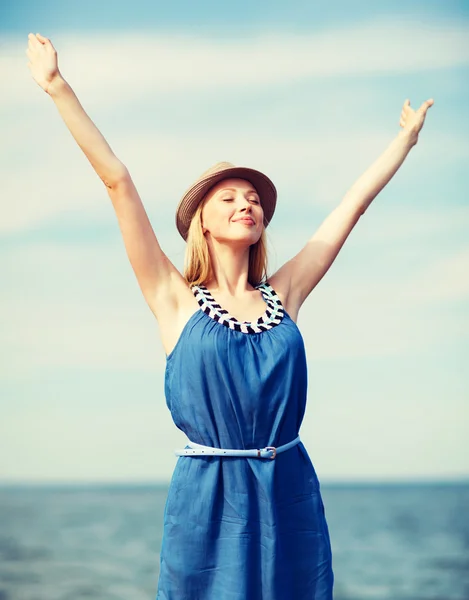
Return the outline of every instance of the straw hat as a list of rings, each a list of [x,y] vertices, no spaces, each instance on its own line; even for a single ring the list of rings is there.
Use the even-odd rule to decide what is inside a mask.
[[[274,185],[268,177],[259,171],[245,167],[238,167],[228,162],[219,162],[203,173],[190,187],[185,193],[180,201],[176,211],[176,226],[183,239],[187,241],[187,236],[191,220],[200,202],[209,190],[216,184],[224,179],[233,178],[240,178],[248,181],[253,184],[259,195],[261,204],[264,212],[264,226],[267,227],[275,211],[277,193]]]

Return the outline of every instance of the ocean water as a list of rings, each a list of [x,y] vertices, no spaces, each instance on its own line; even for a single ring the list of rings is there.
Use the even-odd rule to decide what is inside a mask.
[[[89,486],[30,486],[0,487],[0,600],[153,600],[156,596],[164,506],[168,486],[118,485],[93,485]],[[399,484],[320,484],[331,537],[335,579],[334,600],[469,600],[469,482],[465,483]]]

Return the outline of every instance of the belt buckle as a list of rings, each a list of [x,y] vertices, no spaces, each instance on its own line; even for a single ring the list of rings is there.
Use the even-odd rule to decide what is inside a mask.
[[[268,458],[273,459],[276,457],[277,454],[277,451],[276,447],[270,446],[268,447],[266,447],[265,450],[273,450],[273,455],[270,457]]]

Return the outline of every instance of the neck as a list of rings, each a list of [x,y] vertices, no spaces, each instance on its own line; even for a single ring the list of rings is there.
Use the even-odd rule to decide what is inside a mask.
[[[206,282],[206,286],[215,291],[235,296],[244,291],[254,289],[248,282],[249,268],[249,261],[250,247],[241,247],[217,243],[210,240],[208,244],[212,269],[212,276],[210,280]]]

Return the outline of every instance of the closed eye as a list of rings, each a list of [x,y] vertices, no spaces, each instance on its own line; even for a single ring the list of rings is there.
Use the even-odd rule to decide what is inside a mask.
[[[254,198],[253,198],[250,200],[256,204],[260,204],[259,200],[258,200]],[[225,202],[228,201],[233,201],[233,199],[231,198],[225,198],[221,200]]]

